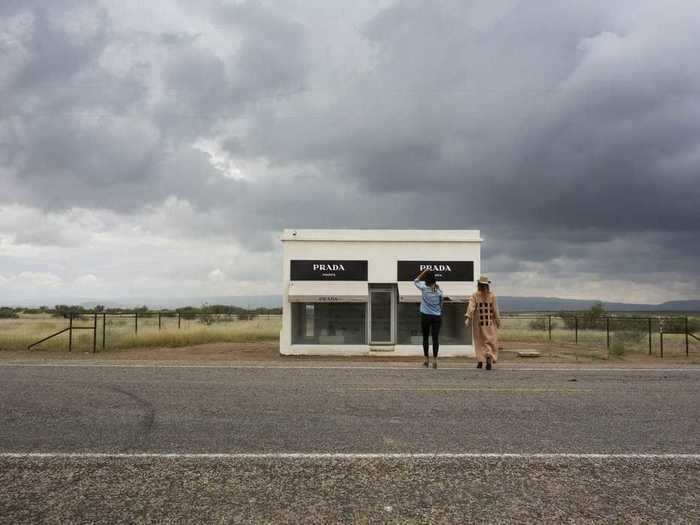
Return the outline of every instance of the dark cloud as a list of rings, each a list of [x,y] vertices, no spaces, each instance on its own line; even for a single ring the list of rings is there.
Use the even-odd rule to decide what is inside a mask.
[[[696,237],[700,230],[700,124],[697,7],[689,0],[675,0],[664,7],[631,2],[525,1],[399,0],[377,12],[373,2],[358,3],[356,19],[343,12],[354,39],[327,32],[327,12],[299,2],[225,1],[164,3],[181,14],[181,23],[150,31],[134,30],[110,17],[110,3],[64,0],[55,2],[3,2],[0,6],[0,48],[6,56],[0,69],[0,200],[55,210],[77,207],[113,210],[125,215],[163,209],[171,215],[161,226],[176,235],[235,239],[253,252],[274,251],[276,232],[285,227],[418,227],[481,228],[488,241],[483,250],[495,272],[544,271],[585,273],[644,283],[646,274],[676,273],[676,281],[698,281]],[[331,45],[338,50],[360,45],[355,63],[334,63]]]
[[[19,43],[9,42],[10,52],[23,56],[18,66],[4,75],[8,80],[3,87],[5,119],[0,124],[0,160],[5,167],[6,200],[32,203],[45,208],[95,207],[127,211],[157,203],[171,195],[191,200],[197,205],[206,206],[228,194],[234,183],[222,180],[201,152],[192,150],[193,143],[225,119],[241,116],[246,106],[262,98],[300,88],[304,84],[303,33],[299,25],[285,20],[254,2],[218,9],[218,22],[242,28],[241,49],[223,58],[199,43],[196,35],[185,32],[144,35],[140,33],[119,33],[103,9],[91,2],[74,0],[45,7],[44,3],[17,3],[5,8],[7,17],[24,17],[28,20],[16,30]],[[69,14],[92,16],[84,31],[76,34]],[[128,65],[108,63],[115,56]]]
[[[365,32],[375,45],[375,68],[321,113],[302,111],[256,122],[248,146],[281,162],[308,162],[335,169],[328,171],[360,183],[367,195],[378,195],[389,204],[397,191],[421,194],[430,214],[423,216],[424,226],[471,225],[527,240],[510,245],[523,260],[543,261],[581,249],[561,241],[559,230],[581,243],[591,236],[601,241],[623,236],[639,241],[627,246],[629,258],[645,246],[647,231],[670,235],[668,244],[676,232],[700,232],[698,171],[700,139],[697,98],[700,70],[694,58],[697,39],[685,32],[692,30],[680,13],[665,20],[667,27],[660,31],[651,14],[617,13],[609,4],[568,2],[519,3],[494,19],[488,28],[470,26],[470,3],[405,1],[394,4],[367,23]],[[590,252],[587,257],[599,257],[605,270],[618,272],[625,267]],[[387,226],[414,224],[399,210]],[[365,226],[371,220],[360,214],[351,223]],[[658,264],[652,257],[645,262],[650,267]]]

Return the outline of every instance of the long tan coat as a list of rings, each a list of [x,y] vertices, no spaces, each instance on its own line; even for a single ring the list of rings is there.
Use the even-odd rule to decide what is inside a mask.
[[[499,348],[497,329],[500,328],[501,320],[495,294],[488,292],[476,292],[470,296],[466,316],[469,320],[472,327],[473,341],[477,362],[484,362],[487,356],[491,356],[492,362],[497,362]]]

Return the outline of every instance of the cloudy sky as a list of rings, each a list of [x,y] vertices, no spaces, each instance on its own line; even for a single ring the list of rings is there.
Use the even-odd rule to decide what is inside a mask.
[[[495,279],[497,293],[649,302],[700,297],[700,8],[696,0],[641,2],[637,0],[242,0],[1,0],[0,5],[0,303],[71,297],[186,296],[272,294],[281,292],[279,231],[285,227],[477,228],[483,232],[483,268]]]

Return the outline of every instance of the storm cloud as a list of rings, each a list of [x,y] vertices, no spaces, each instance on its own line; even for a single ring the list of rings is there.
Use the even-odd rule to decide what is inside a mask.
[[[0,288],[17,299],[40,296],[42,287],[72,295],[172,295],[173,285],[188,295],[271,293],[280,290],[278,231],[285,227],[481,228],[485,269],[497,281],[500,294],[534,294],[636,301],[657,301],[700,296],[699,262],[700,203],[700,7],[690,0],[650,3],[631,1],[473,1],[365,0],[351,3],[300,0],[169,2],[58,0],[54,2],[6,1],[0,7]]]

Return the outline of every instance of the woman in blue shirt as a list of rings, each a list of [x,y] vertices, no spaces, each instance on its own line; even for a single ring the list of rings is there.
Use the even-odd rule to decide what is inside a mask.
[[[424,270],[414,279],[414,283],[417,288],[421,290],[421,300],[420,307],[421,325],[423,340],[424,362],[425,367],[429,367],[429,335],[432,335],[433,351],[433,368],[437,368],[437,362],[439,347],[439,335],[441,324],[441,314],[443,299],[443,295],[442,291],[436,282],[435,276],[432,271]]]

